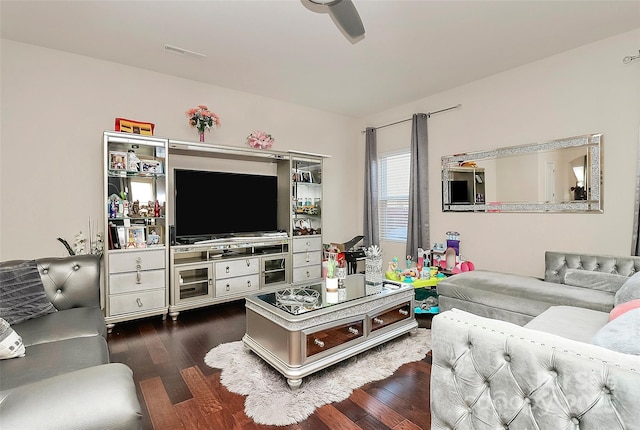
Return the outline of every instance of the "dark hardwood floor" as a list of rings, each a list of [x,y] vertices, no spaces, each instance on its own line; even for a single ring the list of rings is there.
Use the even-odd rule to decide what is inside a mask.
[[[286,427],[256,425],[244,412],[244,397],[231,393],[221,385],[219,377],[220,370],[208,367],[203,360],[206,353],[212,348],[222,343],[240,340],[245,332],[244,300],[181,313],[176,322],[158,317],[117,324],[108,338],[111,361],[125,363],[132,369],[143,412],[143,429],[332,429],[370,429],[381,430],[430,429],[429,402],[429,388],[431,365],[430,353],[421,361],[405,364],[387,379],[368,384],[354,391],[348,399],[319,408],[305,421]],[[418,316],[419,326],[429,328],[431,321],[428,316]]]

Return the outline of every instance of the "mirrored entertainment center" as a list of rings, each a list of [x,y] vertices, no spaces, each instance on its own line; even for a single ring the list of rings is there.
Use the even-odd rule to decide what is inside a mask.
[[[276,151],[189,142],[116,132],[105,132],[103,136],[106,168],[104,178],[106,199],[105,230],[110,233],[105,256],[105,314],[109,329],[117,322],[154,315],[171,316],[175,319],[181,311],[237,299],[262,291],[274,291],[286,284],[321,278],[322,250],[322,168],[324,155],[290,151]]]
[[[602,186],[603,175],[602,160],[602,134],[589,134],[534,144],[500,148],[492,150],[464,153],[441,157],[443,212],[558,212],[603,213]]]

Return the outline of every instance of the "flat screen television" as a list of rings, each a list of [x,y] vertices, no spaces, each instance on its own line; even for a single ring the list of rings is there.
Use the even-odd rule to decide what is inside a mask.
[[[470,204],[471,202],[469,194],[468,183],[466,180],[451,180],[450,183],[450,200],[452,204]]]
[[[265,233],[278,231],[277,219],[278,193],[276,176],[181,169],[174,169],[174,219],[176,239],[180,242],[185,241],[207,240],[236,235]]]

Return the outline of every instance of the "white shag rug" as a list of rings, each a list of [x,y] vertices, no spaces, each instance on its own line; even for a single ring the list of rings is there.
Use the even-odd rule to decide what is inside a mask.
[[[314,412],[316,408],[330,403],[342,401],[350,396],[353,390],[367,383],[389,377],[403,364],[423,359],[430,349],[431,331],[426,329],[418,329],[416,335],[405,335],[346,360],[343,362],[305,377],[301,386],[296,391],[291,391],[287,383],[286,378],[250,350],[240,341],[221,344],[207,353],[204,360],[210,367],[222,369],[221,382],[229,391],[245,396],[245,414],[259,424],[282,426],[302,421]]]

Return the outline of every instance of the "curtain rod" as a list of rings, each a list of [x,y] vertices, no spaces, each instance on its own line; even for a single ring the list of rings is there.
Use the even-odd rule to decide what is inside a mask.
[[[434,114],[445,112],[450,110],[457,109],[462,107],[462,104],[458,104],[458,105],[439,110],[437,111],[425,113],[428,117]],[[372,127],[377,130],[378,129],[383,128],[412,120],[412,118],[407,118],[409,119],[406,119],[387,124],[377,127]],[[366,129],[360,132],[365,134]]]

